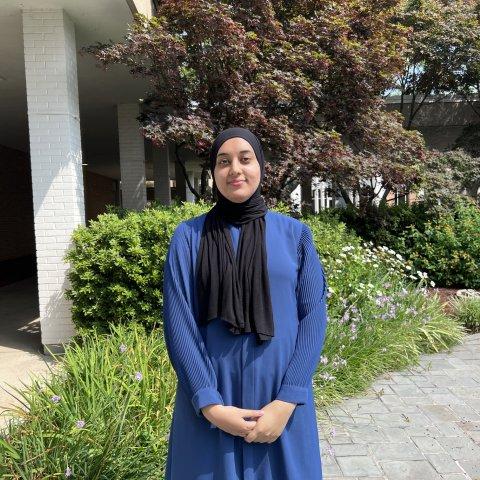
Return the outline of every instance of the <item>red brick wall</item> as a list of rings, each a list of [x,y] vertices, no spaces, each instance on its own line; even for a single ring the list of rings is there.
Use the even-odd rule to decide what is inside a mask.
[[[0,184],[0,261],[33,254],[35,250],[33,218],[33,210],[30,163],[28,154],[23,152],[5,147],[0,145],[0,163],[1,167]]]
[[[107,204],[117,205],[116,198],[117,181],[108,177],[99,174],[84,170],[85,210],[86,208],[86,220],[87,224],[90,219],[95,219],[100,213],[104,213],[106,209]]]

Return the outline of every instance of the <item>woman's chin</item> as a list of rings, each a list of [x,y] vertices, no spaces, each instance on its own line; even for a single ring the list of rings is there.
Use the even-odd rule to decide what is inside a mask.
[[[240,192],[230,192],[227,198],[232,202],[241,203],[247,200],[251,195],[252,194],[247,194]]]

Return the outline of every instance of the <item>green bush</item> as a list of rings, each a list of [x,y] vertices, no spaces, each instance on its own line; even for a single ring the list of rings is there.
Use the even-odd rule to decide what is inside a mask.
[[[356,209],[351,207],[335,209],[325,215],[339,219],[366,241],[372,241],[374,245],[390,247],[410,261],[416,269],[427,272],[430,278],[437,286],[465,288],[480,288],[480,209],[476,203],[471,200],[464,198],[457,201],[452,211],[439,210],[435,212],[419,201],[410,205],[403,204],[389,207],[382,204],[378,207],[373,206],[360,217]]]
[[[423,227],[429,217],[429,213],[425,204],[421,202],[417,202],[410,205],[405,204],[401,204],[394,206],[389,206],[381,202],[379,206],[373,204],[361,215],[359,215],[358,209],[352,206],[348,205],[344,208],[337,208],[333,209],[333,215],[339,220],[343,222],[357,234],[366,241],[371,241],[376,245],[383,245],[393,247],[397,238],[402,235],[407,227],[414,225],[418,230],[423,231]]]
[[[364,390],[380,374],[387,371],[400,369],[417,363],[420,354],[447,349],[462,340],[465,330],[457,320],[444,314],[438,295],[428,295],[427,286],[430,281],[426,272],[418,271],[398,253],[387,247],[377,247],[352,235],[344,225],[331,219],[327,225],[317,216],[310,216],[303,219],[311,228],[318,251],[325,267],[329,288],[328,306],[329,320],[325,344],[321,360],[314,379],[317,407],[333,404],[345,396],[352,396]]]
[[[460,323],[465,326],[470,333],[476,333],[480,332],[480,297],[458,297],[450,301],[453,309],[454,314]]]
[[[67,253],[64,259],[72,264],[68,274],[70,286],[66,291],[66,297],[72,300],[72,320],[77,328],[88,327],[95,327],[100,331],[106,331],[109,324],[125,324],[136,322],[150,328],[158,324],[162,308],[163,267],[170,239],[177,225],[182,221],[201,214],[209,209],[208,204],[187,202],[182,205],[176,204],[172,207],[162,207],[148,208],[140,212],[128,211],[104,213],[86,226],[80,226],[73,233],[73,246]]]
[[[402,235],[395,238],[392,247],[397,251],[404,254],[413,264],[418,269],[426,271],[435,283],[444,287],[471,288],[475,289],[480,287],[480,209],[474,202],[465,200],[457,202],[454,211],[444,213],[428,221],[420,229],[416,226],[409,226]]]

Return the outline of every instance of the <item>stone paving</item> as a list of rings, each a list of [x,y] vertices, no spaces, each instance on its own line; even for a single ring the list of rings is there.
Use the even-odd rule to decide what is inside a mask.
[[[364,396],[346,400],[319,413],[320,441],[322,453],[323,476],[325,480],[480,480],[480,334],[468,335],[462,344],[454,347],[448,352],[421,356],[419,365],[402,371],[381,375]]]

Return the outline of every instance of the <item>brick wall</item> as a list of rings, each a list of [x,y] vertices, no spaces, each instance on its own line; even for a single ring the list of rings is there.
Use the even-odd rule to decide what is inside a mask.
[[[67,271],[69,266],[62,260],[71,243],[71,232],[80,224],[85,224],[85,213],[77,79],[75,31],[74,25],[63,10],[32,10],[22,11],[25,68],[32,179],[33,202],[42,344],[53,345],[66,342],[75,332],[71,319],[70,302],[63,293],[69,286]]]
[[[33,221],[33,214],[30,163],[27,153],[5,147],[0,145],[0,163],[1,167],[0,184],[0,262],[26,256],[33,255],[35,248]]]

